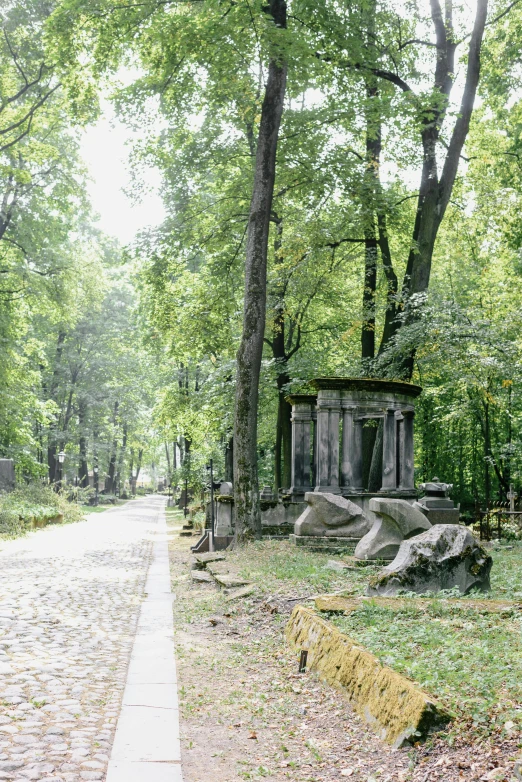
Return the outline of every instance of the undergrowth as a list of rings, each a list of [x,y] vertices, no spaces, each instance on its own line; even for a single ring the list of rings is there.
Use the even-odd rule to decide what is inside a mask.
[[[83,512],[78,504],[69,502],[62,492],[55,492],[52,487],[37,483],[31,483],[20,487],[9,493],[0,493],[0,536],[10,538],[16,537],[24,533],[31,523],[61,517],[64,523],[76,522],[83,516]]]

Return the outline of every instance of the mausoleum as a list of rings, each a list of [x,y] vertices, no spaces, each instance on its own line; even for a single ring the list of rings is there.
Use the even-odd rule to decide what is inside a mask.
[[[410,383],[398,381],[352,378],[318,378],[311,383],[318,390],[316,395],[294,395],[289,397],[292,407],[292,484],[290,493],[294,501],[304,500],[304,493],[312,491],[339,494],[352,498],[377,493],[369,485],[369,459],[365,467],[365,451],[378,449],[382,452],[372,457],[382,464],[380,486],[376,489],[379,494],[396,497],[414,497],[413,438],[414,401],[423,389]],[[382,446],[376,433],[379,421],[383,421]]]

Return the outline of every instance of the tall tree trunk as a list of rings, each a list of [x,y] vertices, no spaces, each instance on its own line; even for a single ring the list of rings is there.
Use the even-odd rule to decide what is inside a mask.
[[[423,155],[423,165],[410,251],[402,289],[403,306],[407,316],[398,321],[395,307],[388,308],[379,354],[383,354],[403,324],[412,325],[418,320],[423,297],[428,290],[434,249],[439,229],[452,194],[460,157],[468,132],[480,76],[480,61],[482,42],[487,16],[488,0],[477,0],[477,4],[473,30],[470,38],[466,77],[459,113],[452,130],[440,177],[438,173],[437,149],[442,125],[445,119],[455,72],[455,52],[457,43],[452,20],[453,0],[446,0],[444,17],[439,0],[430,0],[433,24],[435,32],[437,56],[433,88],[435,99],[430,112],[426,108],[421,135]],[[413,374],[415,350],[410,348],[391,372],[409,380]],[[394,79],[393,74],[373,69],[377,76]],[[409,91],[409,86],[402,82],[402,89]]]
[[[489,403],[485,401],[484,406],[484,477],[485,499],[485,511],[489,510],[491,499],[491,479],[490,475],[491,455],[491,443],[490,420],[490,416]]]
[[[375,221],[375,204],[380,182],[379,173],[381,146],[381,120],[379,110],[376,106],[378,91],[375,78],[366,82],[366,144],[364,187],[364,206],[365,268],[362,309],[363,313],[361,335],[361,349],[362,367],[365,374],[371,375],[373,360],[375,356],[375,329],[377,274],[377,262],[378,248]],[[373,35],[375,2],[369,8],[368,37]]]
[[[78,406],[79,438],[79,467],[78,471],[79,479],[79,485],[84,488],[89,486],[87,455],[87,431],[86,427],[87,409],[87,404],[85,399],[80,399]]]
[[[277,145],[285,95],[287,67],[275,53],[269,64],[268,75],[261,115],[255,165],[254,180],[247,236],[243,328],[237,359],[234,438],[234,489],[236,524],[236,539],[241,539],[247,529],[253,531],[257,537],[261,537],[261,524],[257,462],[257,426],[259,383],[266,315],[266,292],[267,258],[270,218],[275,178]],[[269,11],[278,27],[286,27],[286,3],[282,0],[269,0]]]
[[[50,426],[48,436],[48,443],[47,456],[49,483],[55,483],[59,472],[58,461],[57,457],[58,451],[58,444],[56,440],[56,433],[57,429],[55,421]],[[51,382],[48,391],[48,397],[55,402],[60,380],[61,366],[61,362],[66,334],[62,329],[58,334],[55,355],[55,362]]]
[[[167,441],[166,440],[164,444],[167,463],[167,486],[170,486],[172,478],[171,479],[172,474],[171,469],[171,462],[169,449],[169,445]]]
[[[287,386],[290,381],[288,366],[289,359],[300,347],[300,331],[298,327],[298,335],[296,344],[292,350],[291,345],[287,345],[286,328],[286,320],[287,316],[285,300],[286,290],[286,284],[280,279],[276,284],[274,294],[275,298],[273,331],[271,345],[273,355],[277,365],[277,374],[276,381],[278,393],[278,401],[276,427],[274,470],[274,488],[276,496],[280,488],[291,488],[291,405],[286,401]],[[276,218],[276,237],[274,243],[274,258],[276,264],[280,264],[283,259],[281,254],[283,227],[283,218]],[[289,335],[291,341],[294,331],[290,323]]]
[[[291,480],[291,415],[292,409],[290,404],[286,399],[286,392],[285,387],[290,381],[290,376],[284,371],[278,374],[276,379],[278,391],[278,404],[276,434],[275,457],[275,487],[276,495],[280,488],[286,489],[290,488]]]
[[[136,475],[135,477],[137,482],[141,470],[143,454],[143,449],[139,449],[138,452]]]
[[[121,479],[123,472],[123,467],[126,454],[127,442],[128,430],[128,426],[125,420],[122,427],[122,443],[120,448],[117,462],[118,466],[115,481],[115,488],[117,491],[119,497],[121,494]]]
[[[97,429],[93,429],[93,482],[96,492],[99,492],[99,468],[98,445],[98,441],[99,433]]]
[[[114,493],[116,488],[115,483],[116,464],[117,456],[117,438],[116,434],[117,418],[119,403],[117,400],[114,404],[113,415],[113,439],[109,464],[108,474],[106,482],[106,491],[109,493]]]

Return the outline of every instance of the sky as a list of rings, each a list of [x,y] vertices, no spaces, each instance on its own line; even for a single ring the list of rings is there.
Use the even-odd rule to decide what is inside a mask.
[[[123,244],[131,243],[140,229],[162,223],[165,213],[159,191],[161,181],[159,171],[143,168],[142,175],[148,189],[139,203],[135,203],[123,190],[130,185],[129,157],[134,134],[117,119],[109,103],[103,101],[103,115],[95,125],[89,127],[85,130],[81,144],[81,154],[88,168],[91,179],[89,186],[89,193],[94,209],[99,215],[99,227],[106,233],[116,237]]]

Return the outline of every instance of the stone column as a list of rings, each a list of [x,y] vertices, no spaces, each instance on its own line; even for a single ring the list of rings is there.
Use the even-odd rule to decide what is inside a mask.
[[[340,391],[331,389],[318,391],[317,408],[317,475],[315,491],[334,493],[340,493],[339,482],[339,433],[340,411]]]
[[[312,490],[310,472],[310,438],[312,419],[312,402],[310,398],[301,399],[294,397],[289,400],[292,404],[292,448],[291,481],[290,493],[296,498],[300,498],[304,493]]]
[[[342,441],[341,482],[344,493],[350,493],[362,491],[362,429],[363,421],[354,421],[354,416],[357,409],[355,405],[351,404],[343,404],[342,408],[343,414]]]
[[[364,419],[355,419],[353,423],[353,450],[351,459],[352,473],[352,482],[354,492],[364,491],[363,482],[363,429]]]
[[[414,410],[402,410],[403,420],[403,431],[402,442],[401,465],[400,489],[414,489],[414,437],[413,432],[414,414]]]
[[[312,440],[312,469],[311,482],[312,486],[315,486],[317,482],[317,412],[314,408],[312,411],[313,439]]]
[[[397,427],[394,408],[385,408],[384,413],[383,448],[383,461],[382,484],[381,491],[397,490],[396,457],[396,437]]]

